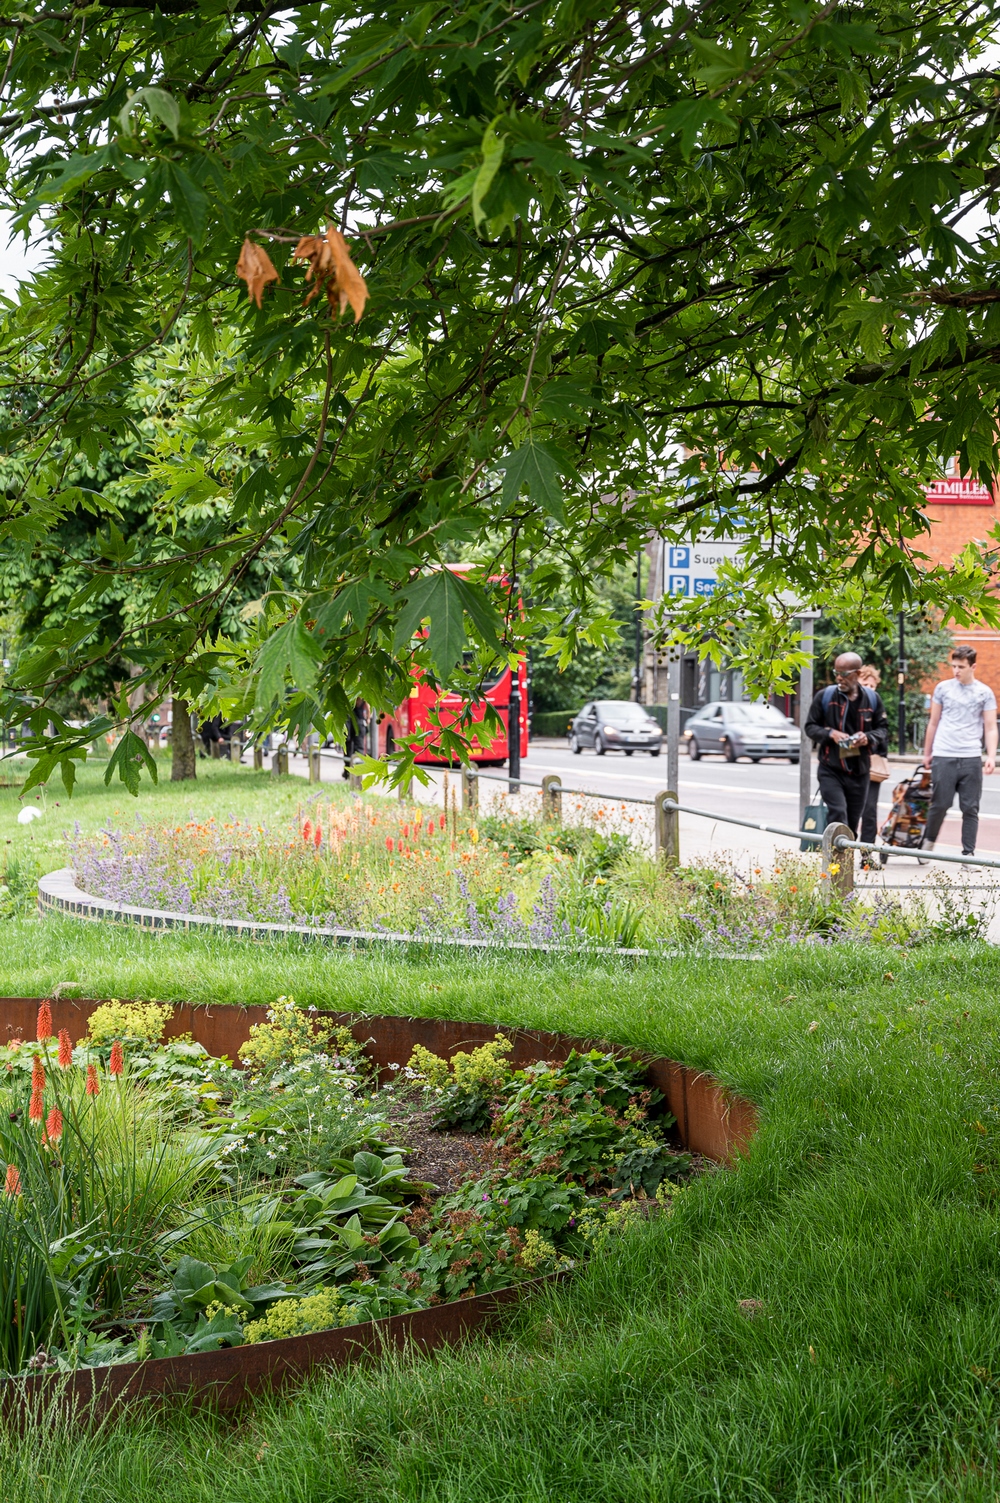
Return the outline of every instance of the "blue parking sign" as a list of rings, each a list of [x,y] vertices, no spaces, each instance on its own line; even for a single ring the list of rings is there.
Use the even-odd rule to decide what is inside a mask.
[[[680,546],[676,547],[671,547],[669,551],[670,555],[669,563],[671,570],[688,570],[690,567],[690,548],[686,546]]]
[[[669,576],[669,594],[674,595],[687,596],[689,592],[689,577],[684,574],[673,574]]]

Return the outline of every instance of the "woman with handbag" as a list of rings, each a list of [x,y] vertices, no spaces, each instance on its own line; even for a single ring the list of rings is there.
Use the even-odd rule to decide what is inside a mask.
[[[878,830],[878,805],[882,783],[888,779],[890,770],[887,757],[879,751],[872,751],[869,775],[869,786],[860,826],[860,839],[864,842],[875,843]],[[881,679],[880,671],[872,665],[864,664],[858,673],[859,684],[877,692]],[[869,869],[878,869],[881,863],[878,857],[865,852],[862,859],[862,866]]]

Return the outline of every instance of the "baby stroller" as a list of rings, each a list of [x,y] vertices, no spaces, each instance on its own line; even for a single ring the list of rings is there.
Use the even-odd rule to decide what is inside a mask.
[[[886,845],[893,847],[914,850],[923,842],[932,792],[930,768],[920,768],[914,776],[899,783],[894,790],[891,811],[881,830],[881,836]]]

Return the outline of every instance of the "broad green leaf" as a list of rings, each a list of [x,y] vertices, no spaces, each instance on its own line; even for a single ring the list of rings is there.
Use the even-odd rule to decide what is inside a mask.
[[[481,204],[487,195],[503,159],[505,147],[506,136],[496,134],[496,120],[490,124],[484,134],[482,144],[483,162],[476,175],[472,185],[471,202],[473,221],[477,230],[486,216]]]
[[[168,91],[156,86],[144,86],[131,95],[118,117],[121,130],[126,136],[132,133],[132,116],[135,110],[140,104],[144,105],[150,114],[166,126],[176,140],[179,136],[180,120],[180,107],[177,101]]]
[[[531,501],[539,506],[549,515],[561,522],[565,520],[562,485],[556,460],[545,445],[529,438],[521,447],[498,463],[504,473],[503,496],[505,507],[509,509],[515,505],[522,494],[526,491]]]
[[[158,780],[158,768],[144,740],[128,729],[122,736],[112,753],[104,777],[105,784],[110,786],[116,770],[121,781],[133,796],[137,796],[141,777],[140,769],[144,766],[155,784]]]

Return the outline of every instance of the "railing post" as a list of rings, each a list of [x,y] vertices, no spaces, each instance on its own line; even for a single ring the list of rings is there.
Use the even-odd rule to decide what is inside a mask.
[[[276,776],[288,776],[288,768],[289,752],[287,742],[283,742],[276,750],[272,758],[272,773]]]
[[[848,897],[854,890],[854,850],[839,850],[835,843],[838,838],[854,839],[854,832],[844,823],[830,823],[824,828],[821,849],[821,895],[826,902],[835,892],[842,897]]]
[[[360,769],[364,759],[360,754],[356,754],[351,757],[349,767],[349,786],[351,790],[360,792],[362,788],[362,779]]]
[[[473,770],[463,767],[461,771],[462,795],[462,807],[465,812],[477,813],[479,804],[479,792],[477,776]]]
[[[253,746],[253,767],[255,772],[259,772],[263,770],[263,750],[262,746],[259,742],[255,742]]]
[[[553,774],[543,776],[542,783],[542,819],[561,824],[561,801],[562,791],[561,776]]]
[[[230,739],[230,761],[237,764],[241,763],[243,748],[242,740],[239,734],[233,734]]]
[[[672,790],[663,790],[656,794],[654,801],[654,851],[657,858],[668,868],[676,867],[680,861],[679,838],[679,812],[676,807],[678,794]]]
[[[310,748],[309,755],[309,783],[319,783],[321,780],[321,757],[318,748]]]

